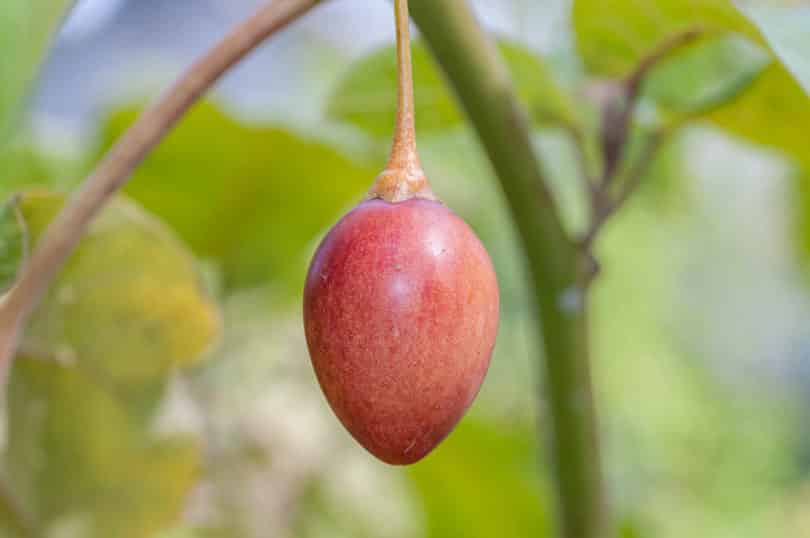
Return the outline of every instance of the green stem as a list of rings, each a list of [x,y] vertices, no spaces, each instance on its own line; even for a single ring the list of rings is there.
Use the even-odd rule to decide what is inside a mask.
[[[559,495],[561,536],[568,538],[593,538],[605,536],[607,528],[597,433],[597,424],[590,381],[585,293],[581,278],[582,259],[576,247],[565,234],[551,194],[532,146],[526,112],[518,101],[507,71],[492,40],[484,33],[465,0],[411,0],[411,12],[427,43],[446,74],[477,133],[499,178],[519,231],[527,257],[539,316],[544,350],[546,386],[553,428],[552,451]]]

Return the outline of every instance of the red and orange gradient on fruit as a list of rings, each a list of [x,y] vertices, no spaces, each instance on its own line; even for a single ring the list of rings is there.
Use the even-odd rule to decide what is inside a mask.
[[[394,464],[407,464],[421,459],[446,437],[471,404],[487,372],[498,324],[498,290],[493,267],[484,247],[466,224],[439,202],[416,198],[394,204],[378,199],[363,202],[340,221],[325,238],[313,260],[306,283],[304,305],[306,335],[315,372],[333,411],[357,441],[382,460]]]

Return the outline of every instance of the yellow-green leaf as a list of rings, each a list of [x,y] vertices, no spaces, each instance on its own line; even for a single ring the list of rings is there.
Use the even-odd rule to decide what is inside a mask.
[[[88,537],[147,538],[176,520],[182,511],[186,497],[198,475],[201,458],[198,441],[189,438],[158,439],[110,393],[97,384],[78,367],[60,364],[55,361],[22,356],[15,361],[9,387],[9,444],[6,456],[6,467],[9,471],[9,484],[43,535],[58,535],[69,530],[75,535]]]
[[[643,0],[613,0],[606,2],[595,0],[575,0],[573,8],[573,20],[577,46],[588,70],[593,73],[608,76],[619,76],[627,74],[639,60],[655,48],[663,39],[698,25],[708,34],[731,31],[758,42],[762,42],[761,37],[752,24],[738,12],[730,0],[661,0],[654,2]]]
[[[653,99],[657,105],[676,113],[696,115],[705,113],[728,103],[748,89],[753,82],[773,60],[770,54],[761,46],[736,34],[729,34],[706,40],[685,50],[670,60],[663,63],[651,72],[643,88],[644,96]]]
[[[250,286],[280,278],[300,290],[307,248],[321,232],[353,204],[359,202],[379,171],[345,150],[332,145],[326,132],[306,137],[281,128],[240,125],[209,103],[196,108],[136,172],[126,192],[173,228],[190,246],[198,256],[218,261],[221,265],[224,283],[227,287]],[[137,109],[131,108],[114,113],[105,129],[105,146],[117,138],[136,117]]]
[[[713,109],[707,117],[716,124],[737,135],[781,152],[794,161],[803,172],[796,175],[805,178],[810,167],[807,128],[810,123],[810,99],[799,81],[807,85],[806,59],[810,53],[810,40],[799,21],[808,20],[806,10],[798,10],[794,24],[777,26],[774,19],[757,21],[765,34],[765,38],[748,17],[756,20],[757,12],[750,10],[740,11],[731,0],[664,0],[653,2],[642,0],[614,0],[607,2],[596,0],[575,0],[573,16],[577,45],[587,67],[592,73],[604,76],[617,76],[626,74],[661,41],[676,33],[700,25],[708,35],[737,34],[766,47],[775,60],[742,92],[723,106]],[[810,199],[803,206],[803,222],[810,221]],[[802,185],[803,194],[810,191]]]
[[[191,255],[167,228],[132,202],[119,198],[109,205],[91,227],[32,319],[22,345],[23,353],[79,366],[99,382],[122,394],[143,390],[143,384],[163,380],[174,367],[195,363],[217,338],[220,322],[217,308],[204,293]],[[35,242],[64,202],[64,197],[42,191],[26,193],[22,198],[21,209]]]
[[[651,3],[644,0],[615,0],[608,2],[593,0],[576,0],[573,11],[574,25],[578,47],[588,69],[593,73],[606,76],[619,76],[629,73],[639,61],[666,38],[690,28],[701,27],[707,35],[720,35],[731,32],[763,45],[768,45],[757,29],[735,6],[730,0],[664,0]],[[803,162],[809,160],[805,133],[801,126],[810,124],[810,100],[782,63],[775,62],[753,82],[751,87],[736,99],[712,113],[711,119],[727,129],[765,145],[780,149]]]

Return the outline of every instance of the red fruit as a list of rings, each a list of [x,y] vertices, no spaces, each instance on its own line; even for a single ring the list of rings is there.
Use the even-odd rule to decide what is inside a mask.
[[[339,221],[322,242],[309,269],[304,296],[304,322],[309,351],[318,380],[332,409],[355,439],[378,458],[392,464],[410,464],[422,458],[450,433],[472,402],[486,374],[497,331],[500,299],[495,275],[488,253],[467,224],[438,201],[413,198],[393,204],[380,199],[365,201]]]

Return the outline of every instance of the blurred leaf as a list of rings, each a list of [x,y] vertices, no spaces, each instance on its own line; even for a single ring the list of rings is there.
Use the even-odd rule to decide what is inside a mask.
[[[654,69],[644,86],[644,94],[654,100],[658,105],[676,112],[695,115],[704,113],[731,101],[748,88],[752,83],[772,61],[768,52],[748,39],[734,34],[708,40],[691,47]]]
[[[155,440],[125,409],[117,399],[83,374],[79,367],[60,364],[54,361],[21,356],[14,363],[9,391],[9,443],[6,459],[11,485],[40,527],[55,535],[130,538],[146,538],[175,521],[181,512],[186,495],[194,484],[200,463],[199,443],[190,439]]]
[[[810,94],[810,31],[810,7],[806,6],[790,8],[764,7],[752,7],[742,8],[743,12],[756,24],[775,53],[785,66],[804,88],[806,92]]]
[[[616,0],[609,2],[601,2],[597,0],[575,0],[573,10],[573,20],[578,48],[589,72],[607,76],[621,76],[630,72],[639,60],[651,51],[665,38],[691,28],[698,24],[708,33],[723,31],[732,31],[760,43],[763,41],[752,24],[738,12],[730,0],[660,0],[652,4],[643,0]]]
[[[15,142],[0,148],[0,199],[4,199],[26,188],[50,185],[52,180],[52,174],[48,164],[43,156],[29,146]]]
[[[738,266],[757,274],[765,264],[750,270],[751,258],[735,256],[716,241],[718,216],[692,208],[687,217],[665,218],[650,198],[640,197],[629,210],[618,214],[603,239],[600,254],[605,272],[594,287],[593,312],[594,377],[599,379],[604,425],[603,448],[614,483],[621,484],[621,494],[614,497],[614,512],[635,523],[640,535],[658,538],[694,536],[743,537],[799,536],[766,531],[762,522],[780,507],[779,492],[785,489],[784,477],[796,476],[791,460],[791,439],[798,427],[783,391],[775,390],[764,379],[765,366],[759,371],[743,358],[758,353],[741,350],[753,340],[742,335],[754,332],[746,320],[767,318],[775,314],[769,304],[751,303],[752,312],[744,312],[747,298],[737,303],[727,298],[747,293],[746,287],[767,286],[767,277],[740,281]],[[726,290],[717,290],[719,281],[701,282],[701,272],[714,266],[719,279],[727,279]],[[711,332],[711,338],[728,341],[730,352],[717,351],[700,331]],[[729,179],[739,177],[732,163],[724,163],[719,169],[729,171]],[[706,312],[721,304],[726,316],[713,318]],[[748,236],[742,233],[737,244],[745,244]],[[694,165],[681,173],[695,175]]]
[[[587,66],[593,73],[609,76],[619,76],[630,72],[640,59],[667,37],[699,24],[709,33],[732,32],[761,44],[766,43],[755,27],[727,0],[666,0],[655,3],[654,9],[639,0],[619,0],[605,4],[594,0],[577,0],[574,5],[574,22],[578,46]],[[803,126],[810,122],[810,102],[798,84],[780,63],[773,63],[740,97],[714,112],[710,117],[722,126],[762,144],[781,149],[800,160],[808,160]],[[669,95],[680,93],[687,96],[696,86],[686,71],[682,77],[671,74]]]
[[[19,268],[26,254],[27,240],[27,232],[24,220],[18,206],[18,198],[14,197],[0,206],[0,295],[13,285]]]
[[[136,394],[147,395],[156,389],[152,386],[147,390],[144,384],[162,384],[171,369],[196,362],[218,336],[220,317],[215,306],[203,293],[193,259],[168,229],[133,203],[117,198],[95,221],[33,318],[22,345],[23,352],[39,357],[77,365],[97,382],[120,395]],[[35,241],[64,202],[64,197],[44,192],[30,192],[22,196],[21,209]]]
[[[163,531],[156,535],[156,538],[212,538],[215,536],[220,536],[206,530],[200,530],[193,528],[183,526]]]
[[[619,528],[618,532],[619,538],[642,538],[646,535],[640,530],[640,528],[634,521],[630,520],[621,520],[617,526]]]
[[[52,536],[147,538],[176,521],[198,474],[201,456],[196,438],[156,438],[151,427],[171,370],[197,361],[219,333],[219,315],[214,305],[201,291],[193,258],[163,225],[131,202],[116,198],[96,220],[34,316],[12,371],[8,396],[8,446],[6,460],[10,485],[39,527],[40,534]],[[21,195],[20,209],[35,242],[63,204],[65,197],[38,190]]]
[[[0,64],[0,147],[4,143],[12,123],[16,119],[17,111],[26,92],[30,89],[45,55],[54,33],[74,0],[4,0],[0,13],[0,50],[4,51]]]
[[[136,172],[127,190],[130,195],[169,224],[199,256],[216,260],[222,264],[224,284],[229,287],[249,286],[284,277],[297,290],[302,286],[303,256],[311,242],[350,205],[359,201],[378,173],[322,140],[327,136],[305,138],[284,129],[244,126],[229,118],[212,105],[204,104],[196,108]],[[104,131],[105,147],[117,138],[136,117],[138,110],[130,108],[113,113]]]
[[[329,101],[327,112],[329,116],[355,125],[374,137],[390,138],[393,132],[397,103],[397,73],[394,46],[387,46],[357,61],[343,78]],[[540,59],[530,51],[516,44],[501,42],[499,47],[513,78],[521,98],[530,105],[538,121],[546,122],[574,122],[574,108],[567,95],[559,90],[550,72]],[[462,119],[454,99],[430,55],[422,43],[414,43],[413,48],[413,61],[416,107],[416,120],[419,133],[428,133],[453,127],[461,123]]]
[[[468,538],[489,538],[496,536],[543,538],[552,535],[538,478],[536,442],[532,428],[509,429],[502,424],[492,423],[472,416],[465,419],[434,453],[422,462],[408,469],[409,474],[423,502],[427,521],[427,538],[445,538],[461,536]]]
[[[619,0],[608,2],[593,0],[575,0],[573,14],[577,45],[591,73],[608,76],[619,76],[630,72],[641,58],[667,37],[699,24],[709,33],[732,32],[764,45],[770,44],[779,62],[774,62],[762,72],[745,92],[729,103],[712,111],[708,118],[731,132],[768,147],[776,149],[793,159],[804,170],[810,170],[810,154],[808,150],[806,126],[810,124],[810,99],[794,76],[806,81],[801,58],[796,62],[796,57],[807,58],[803,51],[808,50],[809,33],[795,31],[799,26],[787,25],[784,35],[776,26],[777,19],[758,19],[759,25],[771,34],[766,41],[751,21],[729,0],[661,0],[653,4],[640,0]],[[691,84],[684,75],[679,86],[673,78],[672,92],[689,93]],[[810,215],[810,199],[806,199],[801,211]],[[797,20],[804,20],[805,10],[798,10]],[[804,227],[801,236],[810,235],[810,227]],[[790,71],[783,65],[785,61],[790,62]],[[750,11],[751,16],[756,17],[756,11]]]
[[[22,513],[19,501],[8,489],[5,476],[3,476],[2,484],[0,484],[0,537],[5,538],[29,538],[32,533],[32,527],[29,515]]]

